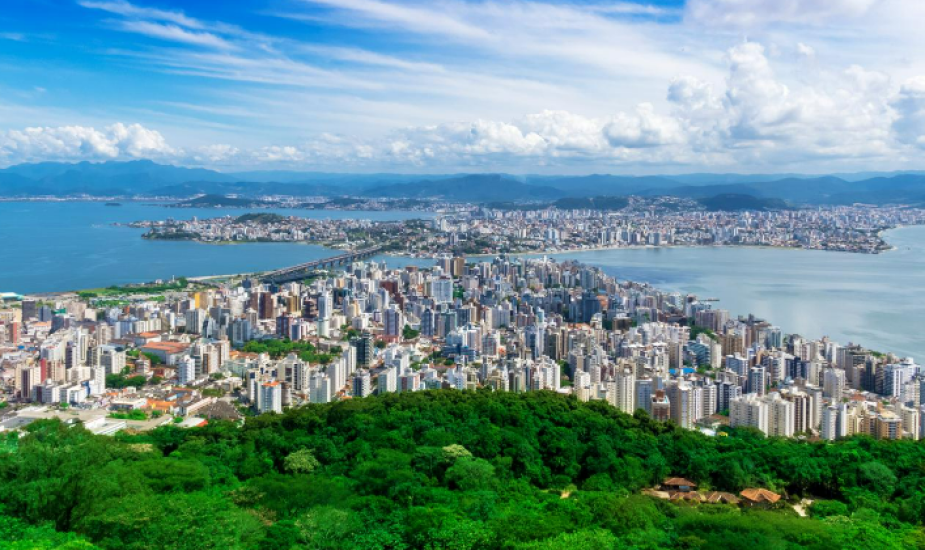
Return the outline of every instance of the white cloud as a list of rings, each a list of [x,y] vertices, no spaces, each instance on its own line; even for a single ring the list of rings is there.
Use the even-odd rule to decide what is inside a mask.
[[[688,37],[679,29],[672,29],[672,35],[648,32],[650,28],[619,17],[610,17],[609,12],[661,14],[663,8],[631,3],[583,6],[575,4],[514,0],[509,2],[445,0],[431,4],[425,3],[373,0],[303,0],[304,3],[330,8],[329,21],[342,26],[381,29],[385,32],[401,31],[424,39],[437,40],[443,48],[450,43],[463,44],[477,52],[490,52],[492,57],[539,59],[547,70],[546,79],[557,73],[548,71],[552,62],[564,72],[573,73],[580,69],[590,69],[610,75],[633,76],[640,78],[669,77],[674,72],[693,65],[709,71],[712,65],[686,53],[677,46]],[[301,21],[304,13],[277,14]]]
[[[114,14],[132,18],[146,19],[171,22],[189,28],[202,28],[202,24],[195,19],[191,18],[180,12],[137,6],[123,0],[107,1],[100,1],[82,0],[77,3],[85,8],[101,10]]]
[[[241,152],[238,148],[228,144],[214,144],[197,148],[189,154],[192,161],[202,164],[220,165],[236,159]]]
[[[589,10],[601,13],[619,15],[638,15],[659,16],[674,15],[676,10],[669,8],[647,4],[643,4],[632,2],[615,2],[607,4],[589,6]]]
[[[146,21],[123,21],[118,26],[123,30],[136,33],[168,41],[221,49],[231,49],[235,47],[223,38],[207,32],[195,32],[170,24],[164,24]]]
[[[136,5],[123,0],[79,0],[78,4],[85,8],[99,10],[123,17],[115,23],[115,28],[127,32],[135,33],[177,43],[227,50],[239,47],[234,42],[247,41],[249,47],[258,47],[266,50],[274,40],[266,35],[248,32],[237,26],[219,22],[205,22],[189,16],[180,11],[165,10]]]
[[[348,10],[367,19],[399,27],[425,31],[432,34],[469,39],[487,39],[490,35],[485,30],[475,25],[468,24],[449,14],[445,4],[441,10],[433,10],[421,7],[414,7],[375,0],[306,0],[315,4],[325,5],[342,10]]]
[[[557,111],[547,110],[540,113],[528,115],[518,121],[517,125],[525,131],[542,137],[555,156],[566,156],[573,154],[588,156],[599,155],[608,149],[608,144],[603,132],[605,121],[585,117],[565,111]]]
[[[764,53],[764,48],[758,43],[746,43],[729,50],[730,75],[727,80],[727,89],[724,103],[726,114],[729,118],[729,130],[733,139],[739,141],[781,138],[790,123],[795,123],[801,114],[799,104],[789,100],[790,90],[786,85],[777,80]]]
[[[285,54],[258,48],[239,48],[229,25],[196,21],[181,13],[137,7],[127,2],[82,1],[83,5],[125,17],[123,29],[198,47],[154,49],[130,54],[173,74],[196,75],[254,86],[240,91],[216,87],[229,104],[179,99],[163,105],[201,116],[204,126],[218,117],[231,128],[251,129],[255,118],[275,133],[213,134],[216,144],[188,143],[173,148],[151,123],[100,127],[91,124],[39,127],[0,133],[0,158],[5,163],[44,160],[151,158],[196,165],[322,167],[330,169],[418,167],[438,169],[465,167],[530,170],[537,166],[629,170],[639,167],[688,166],[692,169],[800,169],[804,166],[912,158],[916,148],[925,148],[925,77],[896,79],[904,85],[894,86],[887,72],[846,63],[841,70],[825,58],[830,51],[816,41],[742,42],[724,52],[700,51],[696,63],[683,63],[688,54],[669,52],[651,40],[643,40],[639,58],[631,56],[637,38],[647,33],[590,10],[524,2],[447,2],[439,13],[423,4],[397,5],[376,0],[315,0],[337,13],[346,10],[361,14],[368,21],[400,26],[423,36],[433,23],[480,52],[491,50],[505,62],[495,67],[454,66],[451,55],[432,63],[431,57],[388,55],[352,47],[287,43]],[[800,12],[835,18],[821,2],[786,1],[776,4],[750,2],[753,16],[764,13],[770,21],[784,21]],[[624,69],[641,72],[650,65],[658,69],[658,92],[628,93]],[[690,9],[727,5],[732,20],[748,20],[743,2],[698,0]],[[502,16],[517,15],[518,25],[506,34]],[[847,2],[848,12],[862,13],[869,2]],[[301,54],[324,57],[328,64],[313,63]],[[538,58],[544,61],[532,71],[522,68]],[[276,135],[279,128],[292,131],[290,135]],[[717,61],[701,62],[709,53]],[[479,28],[487,37],[475,38]]]
[[[816,53],[814,48],[801,42],[797,44],[796,50],[798,54],[803,57],[808,59],[814,58]]]
[[[834,20],[856,18],[869,12],[880,0],[689,0],[685,8],[685,15],[688,19],[698,23],[710,25],[758,26],[777,23],[789,23],[801,25],[821,25]]]
[[[12,130],[0,134],[0,156],[8,163],[14,163],[53,160],[88,160],[142,158],[172,158],[178,151],[168,145],[160,133],[137,124],[124,125],[120,122],[98,130],[92,127],[78,126],[50,127],[34,127],[21,130]]]
[[[659,115],[654,112],[654,107],[650,104],[641,104],[637,109],[635,116],[630,116],[619,114],[603,128],[604,133],[611,145],[615,147],[636,148],[656,147],[676,143],[683,141],[680,129],[680,125],[676,119]]]
[[[892,107],[897,111],[898,116],[893,123],[893,128],[899,140],[903,143],[925,149],[925,76],[911,79],[903,83],[898,94],[892,103]]]

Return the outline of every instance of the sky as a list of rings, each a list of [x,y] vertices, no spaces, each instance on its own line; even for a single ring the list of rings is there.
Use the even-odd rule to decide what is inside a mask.
[[[459,172],[664,174],[700,172],[811,173],[924,169],[925,129],[925,3],[921,0],[664,0],[648,2],[589,0],[236,0],[3,0],[0,12],[0,167],[26,162],[141,159],[224,170],[287,169],[352,172]]]

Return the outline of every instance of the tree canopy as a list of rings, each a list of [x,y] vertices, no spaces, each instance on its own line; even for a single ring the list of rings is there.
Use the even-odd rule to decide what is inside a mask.
[[[922,526],[925,511],[925,447],[914,441],[878,441],[861,436],[833,443],[767,438],[752,429],[730,429],[725,437],[711,437],[652,420],[643,413],[629,416],[600,401],[586,403],[549,392],[519,394],[453,390],[392,394],[296,408],[283,414],[249,417],[243,426],[219,421],[190,430],[167,424],[149,432],[104,437],[54,421],[37,421],[0,456],[0,548],[164,548],[465,549],[770,548],[925,548]],[[778,510],[749,510],[726,505],[677,505],[638,493],[670,476],[686,477],[704,488],[736,492],[746,487],[765,487],[784,494]],[[816,499],[807,518],[799,517],[784,501],[806,496]]]

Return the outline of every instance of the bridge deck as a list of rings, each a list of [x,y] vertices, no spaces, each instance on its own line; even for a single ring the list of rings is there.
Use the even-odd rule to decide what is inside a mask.
[[[328,258],[316,260],[270,272],[263,275],[262,281],[278,283],[295,281],[304,277],[310,272],[327,266],[342,265],[355,260],[371,256],[382,250],[381,246],[375,246],[342,254]]]

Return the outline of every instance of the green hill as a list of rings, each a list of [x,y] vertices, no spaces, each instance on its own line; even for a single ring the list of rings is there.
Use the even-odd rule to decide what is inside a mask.
[[[557,208],[566,210],[575,209],[585,209],[607,211],[616,211],[624,208],[630,203],[626,197],[604,196],[579,198],[571,197],[557,200],[554,204]]]
[[[0,545],[7,548],[197,549],[201,548],[282,549],[522,549],[713,548],[754,550],[760,548],[867,548],[890,549],[922,547],[925,506],[925,446],[915,441],[876,441],[862,437],[829,444],[766,438],[752,430],[732,430],[715,438],[656,422],[641,414],[628,416],[601,401],[585,403],[546,391],[522,394],[446,391],[395,394],[305,407],[282,414],[248,418],[243,427],[221,422],[186,430],[167,425],[148,433],[107,438],[53,421],[36,421],[21,440],[9,439],[0,460]],[[772,510],[749,510],[729,505],[677,504],[638,494],[669,475],[687,477],[703,487],[734,492],[746,487],[766,487],[785,496]],[[786,501],[811,494],[810,518],[799,518]]]
[[[196,208],[205,207],[237,207],[241,208],[267,206],[270,204],[265,201],[247,198],[232,197],[221,195],[207,195],[209,194],[180,202],[170,206],[179,208],[196,207]]]
[[[785,201],[774,198],[764,198],[743,194],[728,193],[700,199],[697,201],[708,210],[715,211],[731,211],[750,210],[755,211],[784,210],[792,208]]]
[[[234,220],[238,223],[242,223],[269,224],[284,222],[287,218],[281,215],[273,213],[250,213],[239,216]]]

